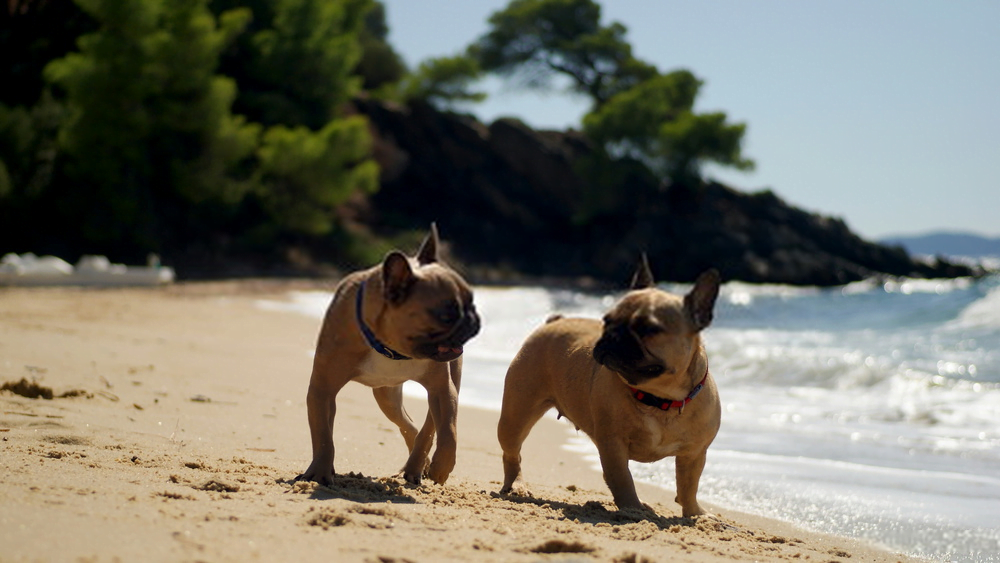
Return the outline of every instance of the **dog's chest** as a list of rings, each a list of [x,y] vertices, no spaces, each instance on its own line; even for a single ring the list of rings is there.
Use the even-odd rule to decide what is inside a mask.
[[[382,387],[399,385],[406,381],[418,379],[426,373],[428,366],[429,360],[391,360],[371,350],[358,367],[358,374],[353,380],[371,387]]]
[[[644,416],[631,437],[629,451],[631,459],[642,462],[651,462],[659,460],[665,457],[677,455],[683,445],[683,438],[678,434],[679,430],[676,421],[664,420],[656,416]]]

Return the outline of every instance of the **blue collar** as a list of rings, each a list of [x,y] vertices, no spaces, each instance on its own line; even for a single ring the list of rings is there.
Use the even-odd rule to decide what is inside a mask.
[[[388,347],[376,338],[372,330],[365,323],[363,317],[362,310],[365,282],[361,282],[356,295],[356,316],[359,327],[366,341],[371,348],[380,354],[392,360],[409,360],[410,358]]]

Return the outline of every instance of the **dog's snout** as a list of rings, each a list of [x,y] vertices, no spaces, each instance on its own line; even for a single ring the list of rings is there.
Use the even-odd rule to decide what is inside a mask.
[[[470,304],[465,309],[463,318],[461,322],[458,330],[461,340],[465,341],[471,339],[479,333],[481,326],[481,320],[474,306]]]
[[[644,354],[640,344],[627,325],[623,324],[613,324],[607,323],[604,331],[595,345],[592,355],[595,361],[618,372],[644,362]]]
[[[609,326],[596,343],[592,354],[595,361],[603,365],[607,363],[608,357],[614,355],[616,350],[620,349],[626,331],[620,326]]]

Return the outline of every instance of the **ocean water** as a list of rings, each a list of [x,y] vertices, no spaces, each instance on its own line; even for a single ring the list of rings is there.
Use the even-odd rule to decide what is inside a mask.
[[[698,497],[709,503],[791,522],[804,528],[868,540],[893,550],[943,561],[1000,561],[1000,277],[982,279],[869,281],[832,289],[726,283],[721,291],[713,324],[702,334],[724,407],[721,431],[710,450]],[[599,294],[535,287],[502,288],[478,287],[475,300],[484,322],[482,333],[467,345],[460,402],[499,410],[505,369],[525,337],[552,312],[599,318],[622,294]],[[632,463],[634,477],[673,489],[673,459],[648,464]],[[295,293],[286,308],[320,318],[330,299],[329,293]],[[599,469],[594,447],[567,423],[567,447],[580,450]],[[407,384],[407,393],[424,396],[420,386]],[[670,285],[662,288],[683,294],[690,287]]]

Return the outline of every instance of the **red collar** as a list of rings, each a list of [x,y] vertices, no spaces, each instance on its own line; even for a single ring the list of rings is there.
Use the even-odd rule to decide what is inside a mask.
[[[644,404],[655,407],[661,410],[666,411],[672,408],[677,408],[682,411],[684,406],[693,400],[696,395],[702,390],[707,380],[708,374],[707,368],[706,373],[702,379],[683,400],[676,401],[668,399],[664,399],[640,390],[633,387],[629,387],[634,398]]]

